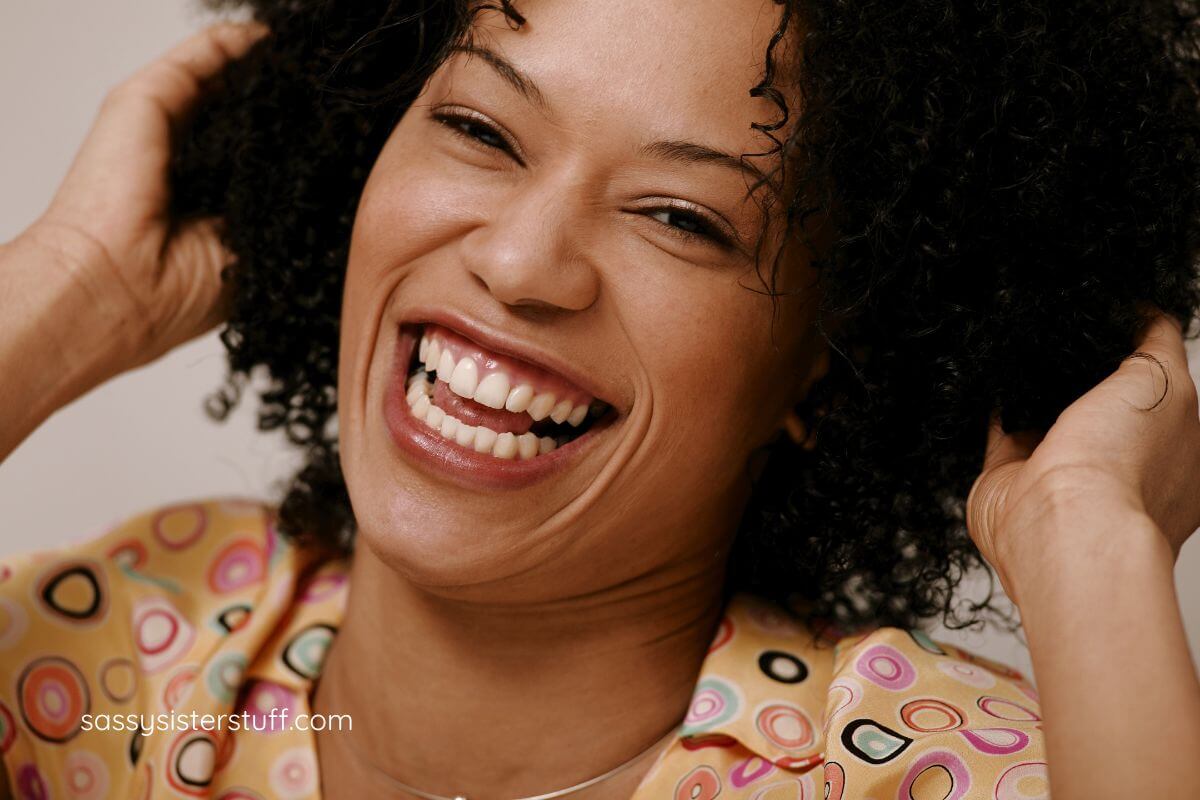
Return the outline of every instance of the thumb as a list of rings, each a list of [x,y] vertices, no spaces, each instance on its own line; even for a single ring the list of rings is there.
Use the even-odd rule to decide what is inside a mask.
[[[1004,432],[999,412],[994,410],[990,417],[981,472],[974,482],[968,495],[966,506],[968,532],[985,557],[993,563],[996,522],[1002,512],[1013,479],[1045,435],[1036,431]]]
[[[221,221],[213,216],[182,222],[168,240],[161,264],[161,272],[156,293],[156,320],[154,340],[150,345],[154,357],[206,332],[227,318],[232,300],[232,282],[222,278],[222,272],[236,260],[221,242]]]

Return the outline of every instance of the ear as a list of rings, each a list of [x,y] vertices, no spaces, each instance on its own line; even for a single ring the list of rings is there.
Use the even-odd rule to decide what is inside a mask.
[[[815,446],[815,441],[813,433],[795,411],[794,408],[789,408],[781,421],[780,427],[795,444],[807,450],[812,450]],[[829,348],[825,345],[814,358],[810,370],[803,380],[800,387],[800,397],[805,397],[814,384],[828,373],[830,362]]]
[[[785,415],[782,422],[782,428],[792,442],[797,445],[810,450],[813,443],[811,442],[808,428],[796,413],[794,409],[789,409]]]

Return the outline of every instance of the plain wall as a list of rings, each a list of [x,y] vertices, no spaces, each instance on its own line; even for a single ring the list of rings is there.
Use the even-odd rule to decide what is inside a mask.
[[[278,433],[262,434],[255,430],[252,403],[244,404],[224,425],[211,422],[202,411],[202,399],[222,382],[225,366],[223,349],[214,332],[175,351],[154,364],[113,380],[55,414],[0,466],[0,555],[59,544],[92,536],[108,524],[141,510],[180,499],[218,495],[269,497],[272,482],[287,478],[300,460]],[[83,137],[106,90],[210,19],[197,5],[173,0],[107,0],[101,4],[71,0],[40,0],[30,3],[7,3],[0,17],[0,241],[8,241],[43,212]],[[1200,653],[1200,535],[1186,545],[1177,566],[1177,581],[1193,652]],[[1028,655],[1018,638],[994,631],[962,633],[937,629],[933,635],[1029,671]],[[1191,348],[1192,374],[1200,374],[1200,348]]]

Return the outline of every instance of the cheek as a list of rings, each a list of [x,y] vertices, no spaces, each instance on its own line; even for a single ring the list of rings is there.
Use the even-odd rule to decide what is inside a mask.
[[[442,170],[435,169],[428,159],[406,156],[407,150],[399,147],[390,152],[386,150],[371,174],[363,193],[356,216],[352,237],[350,280],[378,278],[380,273],[405,265],[445,244],[472,218],[472,211],[464,198],[461,186]]]
[[[736,273],[698,272],[675,285],[659,287],[664,296],[642,294],[642,359],[653,394],[654,424],[669,448],[705,462],[710,470],[739,469],[745,456],[773,430],[787,398],[785,347],[775,350],[770,340],[771,308],[770,299],[739,284]],[[786,332],[777,327],[777,339]],[[744,276],[741,284],[752,286]]]

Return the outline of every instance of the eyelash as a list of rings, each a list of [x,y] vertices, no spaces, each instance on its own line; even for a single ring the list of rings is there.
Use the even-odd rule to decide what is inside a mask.
[[[492,126],[473,116],[464,114],[442,111],[431,114],[434,120],[445,127],[451,134],[464,140],[473,146],[505,152],[512,156],[519,164],[524,165],[520,158],[516,155],[507,139]],[[725,247],[730,247],[728,238],[712,226],[703,216],[691,212],[687,209],[676,205],[670,205],[647,209],[655,213],[665,212],[683,217],[691,223],[700,227],[699,231],[686,230],[663,222],[661,226],[670,234],[686,243],[710,243]],[[488,143],[480,136],[470,134],[463,130],[462,125],[472,126],[482,130],[484,134],[500,140],[504,146]]]

